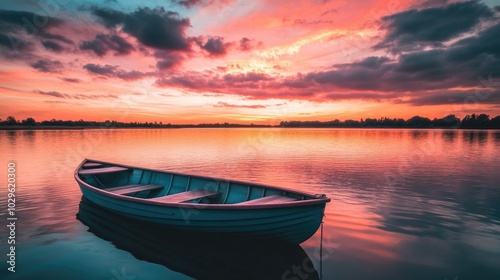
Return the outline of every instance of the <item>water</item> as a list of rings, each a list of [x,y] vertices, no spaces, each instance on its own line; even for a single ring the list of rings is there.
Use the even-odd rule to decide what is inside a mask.
[[[14,161],[17,167],[16,214],[16,273],[7,272],[6,226],[0,226],[1,246],[1,278],[16,279],[147,279],[179,279],[202,278],[241,279],[316,279],[321,273],[324,279],[500,279],[500,131],[439,130],[313,129],[246,128],[242,129],[183,129],[0,131],[1,164],[0,179],[7,182],[7,162]],[[214,246],[191,237],[165,233],[133,221],[126,221],[81,202],[81,194],[73,178],[74,169],[83,158],[88,158],[187,173],[229,178],[327,194],[333,201],[327,205],[323,231],[322,267],[320,261],[320,231],[300,246],[272,246],[265,248],[234,244]],[[6,225],[7,190],[4,183],[0,191],[0,221]]]

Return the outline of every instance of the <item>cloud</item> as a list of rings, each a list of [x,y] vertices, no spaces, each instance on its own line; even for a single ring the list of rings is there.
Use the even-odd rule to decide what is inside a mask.
[[[61,71],[63,67],[63,64],[58,60],[39,59],[35,62],[31,63],[31,67],[41,72],[52,73],[57,73]]]
[[[226,83],[231,84],[246,83],[251,82],[268,81],[272,81],[274,78],[269,75],[264,73],[252,72],[247,72],[249,73],[228,74],[224,75],[223,79]]]
[[[33,92],[43,95],[51,96],[59,98],[67,98],[67,95],[56,91],[44,91],[36,90]]]
[[[497,62],[500,57],[500,36],[498,36],[500,29],[500,21],[498,23],[478,33],[477,35],[468,37],[461,40],[452,45],[447,52],[447,58],[451,61],[457,63],[462,63],[471,62],[471,60],[476,60],[475,63],[477,67],[489,69],[486,71],[494,72],[498,72],[498,67],[487,67],[490,66],[494,66],[488,61],[496,60]],[[484,61],[477,61],[477,59],[483,59],[483,56],[487,56],[490,55],[494,57],[484,57]],[[484,63],[488,63],[490,65],[485,65]]]
[[[88,72],[99,75],[108,76],[112,76],[114,73],[117,66],[105,65],[103,66],[95,64],[90,63],[83,66]]]
[[[171,86],[185,88],[197,91],[206,91],[230,93],[239,89],[255,90],[263,87],[270,86],[275,79],[267,74],[254,72],[234,74],[226,74],[222,76],[215,76],[210,73],[207,73],[191,71],[186,73],[173,75],[166,77],[157,79],[157,85],[162,87]],[[279,85],[275,84],[271,87],[276,87]],[[244,90],[241,95],[245,95]]]
[[[261,42],[257,43],[255,39],[250,39],[246,37],[243,37],[239,42],[239,49],[242,51],[249,51],[253,49],[258,45],[260,45],[263,43]]]
[[[182,62],[185,58],[182,54],[174,52],[164,51],[157,51],[153,54],[158,60],[156,65],[158,69],[162,70],[171,69],[181,64]]]
[[[80,48],[82,50],[88,50],[92,51],[99,56],[103,56],[111,50],[114,51],[114,55],[125,55],[131,52],[136,49],[132,45],[123,38],[118,35],[114,34],[106,35],[108,34],[97,34],[94,40],[89,41],[85,41],[81,43]]]
[[[152,74],[153,73],[146,73],[134,70],[130,71],[126,71],[118,68],[118,66],[105,65],[103,66],[89,63],[83,66],[89,73],[101,76],[116,78],[129,81],[133,80],[137,80],[143,78]]]
[[[231,104],[224,102],[219,102],[216,104],[212,106],[214,107],[231,108],[247,108],[251,109],[266,108],[266,106],[262,105],[241,105]]]
[[[216,75],[206,72],[186,72],[158,79],[156,84],[161,87],[179,87],[202,93],[210,92],[239,95],[254,99],[278,98],[283,99],[307,99],[313,101],[360,99],[373,101],[390,100],[397,102],[406,102],[416,105],[431,105],[445,103],[455,103],[466,98],[463,89],[483,88],[480,77],[485,76],[500,77],[500,35],[500,21],[473,35],[451,43],[447,48],[414,51],[391,58],[386,56],[370,57],[349,63],[333,65],[333,69],[322,71],[315,71],[286,76],[270,76],[264,73],[254,72],[235,74]]]
[[[0,10],[0,22],[3,22],[0,26],[0,30],[10,30],[13,28],[23,28],[27,32],[31,34],[36,34],[40,30],[45,30],[60,25],[64,22],[60,19],[59,19],[45,15],[40,15],[35,13],[24,11]]]
[[[112,94],[88,94],[90,95],[82,94],[71,94],[63,93],[55,91],[47,91],[35,90],[32,92],[42,95],[65,99],[108,99],[117,98],[117,96]]]
[[[58,34],[54,34],[46,32],[44,32],[40,34],[40,37],[45,38],[43,39],[55,40],[63,42],[69,44],[73,44],[73,42],[72,40],[67,38],[63,36]]]
[[[125,21],[126,15],[125,13],[111,9],[105,8],[92,7],[91,10],[92,14],[96,16],[106,28],[114,28],[121,24]]]
[[[119,69],[121,70],[116,71],[115,74],[116,77],[121,79],[129,81],[133,80],[137,80],[145,77],[151,74],[147,73],[145,73],[138,71],[134,70],[130,71],[126,71]]]
[[[25,33],[32,36],[49,37],[53,34],[47,32],[52,28],[57,27],[63,24],[63,20],[56,18],[25,11],[17,11],[0,9],[0,45],[7,49],[9,51],[16,51],[29,52],[33,50],[33,43],[22,38]]]
[[[198,6],[205,6],[216,5],[220,7],[229,5],[234,4],[232,0],[181,0],[173,0],[173,4],[174,3],[189,9]]]
[[[326,25],[330,25],[330,26],[335,22],[332,20],[323,20],[319,19],[313,20],[300,19],[297,19],[293,20],[293,25],[306,26],[311,26]]]
[[[349,63],[343,64],[338,64],[332,65],[337,68],[338,68],[359,67],[371,69],[379,69],[382,65],[390,60],[388,57],[377,57],[371,56],[373,57],[368,57],[358,62]]]
[[[123,32],[135,37],[138,41],[147,46],[163,50],[183,50],[188,51],[190,47],[187,39],[185,35],[185,29],[191,25],[189,19],[181,18],[178,13],[164,10],[163,8],[140,8],[131,13],[125,13],[115,10],[95,7],[91,9],[93,14],[99,18],[103,25],[111,29],[121,25]]]
[[[229,42],[225,43],[223,37],[209,37],[204,43],[202,37],[199,37],[195,39],[195,42],[199,45],[201,49],[205,50],[208,54],[209,56],[214,57],[224,56],[227,52],[228,48],[232,46],[234,44]]]
[[[79,79],[75,78],[61,77],[60,79],[67,82],[74,83],[79,83],[82,81]]]
[[[20,39],[16,36],[14,36],[10,34],[6,34],[0,33],[0,47],[9,51],[12,51],[25,50],[32,45],[30,44],[29,44],[23,40]]]
[[[483,89],[479,91],[473,90],[466,90],[454,91],[448,90],[425,92],[419,92],[418,94],[414,94],[410,99],[406,100],[402,100],[396,99],[394,103],[405,103],[417,106],[439,105],[456,104],[467,104],[468,102],[475,101],[479,100],[477,96],[481,96],[481,103],[486,104],[500,104],[500,94],[493,94],[487,89]]]
[[[26,11],[17,11],[0,9],[0,56],[10,60],[16,59],[26,61],[34,68],[43,72],[59,72],[63,65],[58,61],[52,61],[45,59],[40,59],[40,55],[37,55],[38,45],[38,41],[47,50],[58,53],[66,50],[65,44],[73,44],[71,40],[61,35],[54,34],[53,31],[58,31],[59,27],[66,23],[64,20],[43,14],[39,14]]]
[[[413,9],[387,16],[382,18],[382,27],[388,31],[385,37],[381,42],[374,46],[375,49],[388,49],[395,53],[422,49],[426,46],[432,46],[437,47],[442,46],[442,43],[459,36],[468,32],[482,20],[490,17],[494,14],[489,7],[482,3],[477,1],[471,1],[467,2],[460,2],[441,7],[436,7],[419,10]]]
[[[54,52],[60,52],[64,51],[65,48],[59,44],[53,41],[42,41],[42,44],[45,48]]]
[[[203,3],[203,0],[174,0],[175,3],[182,6],[187,7],[185,8],[190,8]]]

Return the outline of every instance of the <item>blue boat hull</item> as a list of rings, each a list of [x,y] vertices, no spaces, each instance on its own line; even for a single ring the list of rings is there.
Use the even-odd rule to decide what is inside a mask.
[[[154,205],[147,205],[140,203],[123,200],[119,200],[98,194],[80,185],[82,192],[85,198],[100,206],[127,217],[139,220],[161,224],[183,229],[216,233],[222,233],[260,238],[267,238],[278,239],[285,242],[299,244],[308,239],[316,232],[322,220],[325,205],[318,205],[289,208],[257,209],[249,211],[245,209],[205,209],[201,206],[197,208],[189,208],[169,207]]]
[[[312,236],[317,230],[321,224],[326,203],[329,199],[315,199],[303,193],[285,191],[279,188],[239,182],[224,182],[228,185],[225,190],[226,194],[220,197],[233,202],[224,204],[220,203],[160,203],[154,201],[159,194],[154,194],[152,198],[147,196],[152,192],[148,191],[146,197],[140,196],[118,195],[105,190],[109,187],[92,185],[88,182],[100,182],[106,180],[114,184],[113,182],[130,183],[131,179],[137,173],[137,169],[128,175],[93,175],[86,171],[78,173],[81,166],[75,172],[75,178],[78,183],[84,197],[97,205],[124,216],[134,219],[168,226],[180,229],[221,234],[226,234],[256,238],[273,239],[289,243],[300,244]],[[255,193],[267,193],[281,193],[297,198],[297,201],[279,204],[265,204],[253,203],[249,205],[241,202],[260,201],[251,195]],[[198,180],[217,180],[213,178],[192,176],[188,181],[194,182]],[[166,172],[150,170],[143,170],[144,174],[155,173],[164,175]],[[173,185],[174,175],[168,180],[163,180],[167,184]],[[160,182],[149,179],[147,183],[162,184]],[[197,188],[192,182],[188,187]],[[230,184],[234,185],[236,189],[231,189]],[[106,167],[108,171],[115,167]],[[141,172],[140,178],[145,177]],[[106,171],[104,168],[97,171]],[[174,176],[187,176],[177,174]],[[237,192],[237,187],[242,190]],[[168,192],[162,196],[168,196]]]

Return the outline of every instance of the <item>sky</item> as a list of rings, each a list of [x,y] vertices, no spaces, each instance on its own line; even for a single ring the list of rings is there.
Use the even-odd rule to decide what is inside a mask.
[[[0,119],[11,115],[20,120],[31,116],[38,121],[54,119],[73,120],[160,122],[178,124],[229,122],[236,123],[276,124],[281,121],[351,119],[388,117],[406,119],[416,115],[432,118],[453,114],[459,117],[474,113],[485,113],[491,116],[500,115],[500,1],[393,0],[339,1],[237,0],[69,1],[5,0],[0,3]]]

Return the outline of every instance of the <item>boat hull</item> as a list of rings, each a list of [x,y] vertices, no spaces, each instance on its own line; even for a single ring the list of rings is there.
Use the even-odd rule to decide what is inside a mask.
[[[127,217],[143,221],[161,224],[181,229],[224,234],[239,235],[257,238],[276,239],[289,243],[299,244],[311,237],[317,230],[322,221],[325,204],[281,208],[245,209],[210,209],[201,204],[191,208],[163,206],[113,198],[96,192],[81,183],[80,188],[85,198],[100,206]]]
[[[85,159],[75,171],[74,175],[84,197],[93,203],[120,215],[138,220],[167,226],[184,230],[258,238],[273,239],[290,243],[299,244],[311,237],[318,229],[322,221],[326,204],[330,199],[323,195],[316,195],[277,187],[224,179],[176,173]]]

